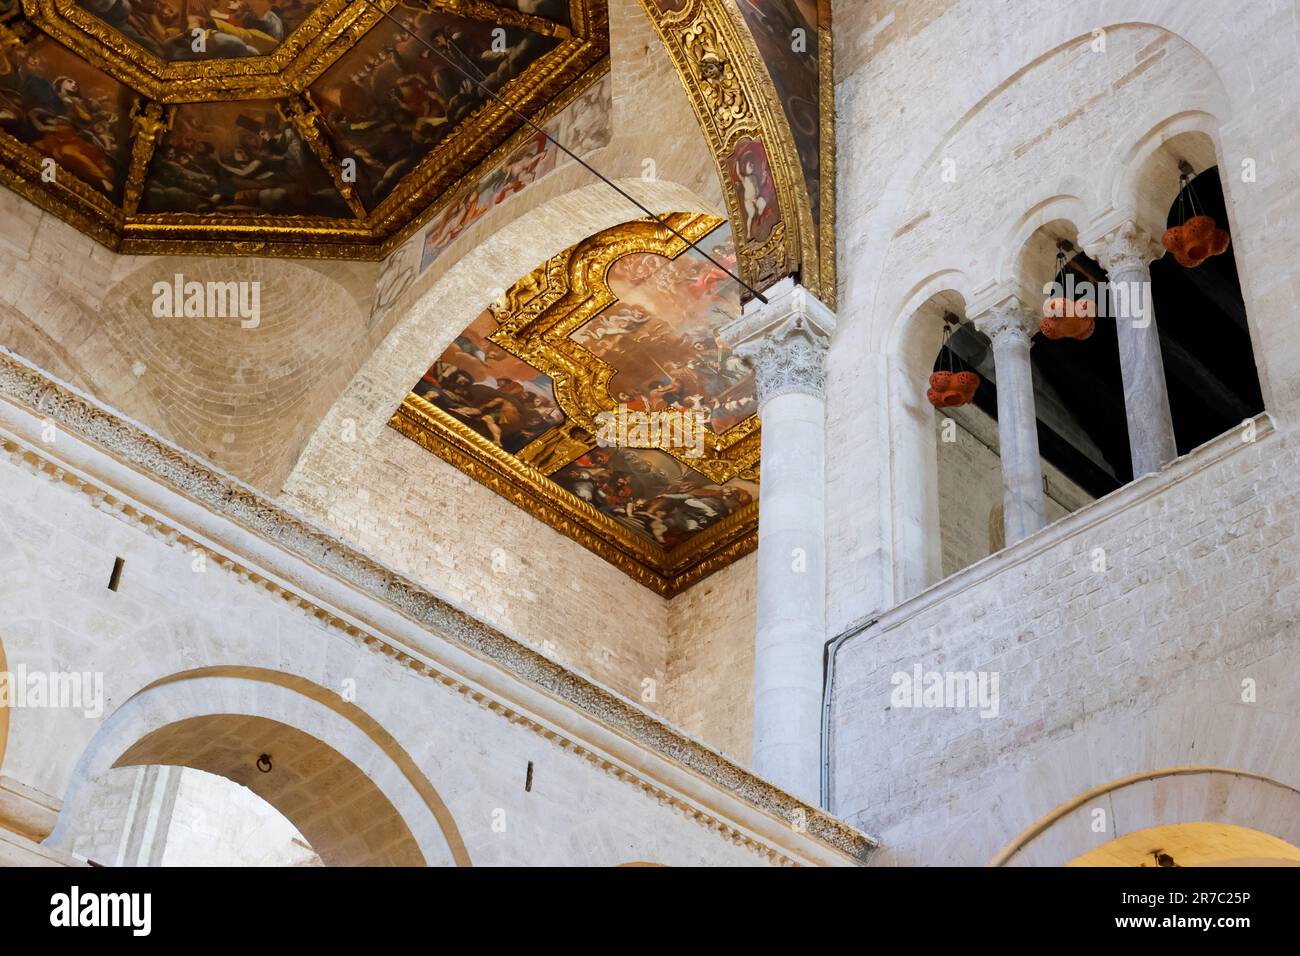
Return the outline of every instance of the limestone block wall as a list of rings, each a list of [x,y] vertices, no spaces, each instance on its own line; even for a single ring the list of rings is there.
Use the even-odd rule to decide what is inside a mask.
[[[935,581],[922,575],[931,516],[912,443],[930,440],[930,422],[918,422],[908,409],[916,387],[901,365],[917,310],[934,295],[949,292],[969,316],[1000,293],[1031,293],[1043,280],[1026,254],[1035,231],[1051,223],[1082,236],[1132,214],[1151,227],[1177,194],[1176,153],[1203,167],[1217,162],[1223,178],[1238,265],[1266,407],[1278,421],[1294,420],[1300,388],[1299,342],[1291,318],[1300,302],[1291,254],[1300,231],[1296,126],[1277,119],[1292,114],[1300,67],[1292,43],[1300,13],[1294,0],[1234,7],[1203,0],[1140,0],[1120,6],[1103,0],[988,3],[983,0],[839,0],[835,5],[838,177],[839,326],[828,364],[828,499],[860,502],[830,526],[828,599],[832,635],[888,609]]]
[[[375,832],[376,841],[348,839],[384,813],[430,864],[540,864],[852,862],[871,851],[866,839],[683,737],[636,705],[550,662],[184,454],[7,358],[0,360],[0,640],[11,672],[99,675],[103,697],[56,707],[14,707],[0,774],[62,811],[48,846],[65,853],[94,821],[97,789],[119,760],[213,768],[267,798],[301,830],[341,834],[339,843],[312,846],[325,860],[373,859],[397,831]],[[356,788],[332,784],[359,772],[374,806],[358,807]],[[264,775],[252,766],[265,746],[275,757],[275,771]],[[0,826],[19,818],[10,802],[0,806]],[[248,729],[279,727],[269,745]],[[124,560],[115,590],[109,587],[116,559]]]
[[[370,457],[352,481],[331,483],[331,489],[348,487],[346,496],[331,492],[329,501],[291,496],[290,501],[363,550],[374,554],[447,600],[631,698],[640,699],[644,679],[664,683],[668,661],[668,601],[636,582],[608,563],[390,428],[383,428],[370,447]],[[645,701],[650,710],[659,710],[658,701]]]
[[[883,839],[881,863],[984,865],[1036,820],[1085,791],[1125,777],[1170,768],[1207,766],[1262,775],[1282,790],[1300,785],[1300,691],[1300,439],[1263,427],[1254,443],[1235,431],[964,571],[881,616],[879,623],[847,641],[838,652],[832,719],[832,811]],[[917,666],[924,672],[981,672],[999,677],[996,713],[986,717],[970,706],[904,706],[894,675],[912,676]],[[1110,822],[1105,833],[1091,833],[1087,809],[1079,811],[1072,843],[1085,848],[1150,824],[1161,803],[1156,801]],[[1166,806],[1169,813],[1221,814],[1230,809],[1223,800]],[[1236,822],[1250,826],[1252,803],[1236,805]],[[1255,824],[1271,833],[1272,818]]]
[[[669,721],[744,765],[749,765],[752,749],[757,553],[751,554],[673,598],[668,607],[669,652],[666,683],[662,690],[659,711]]]

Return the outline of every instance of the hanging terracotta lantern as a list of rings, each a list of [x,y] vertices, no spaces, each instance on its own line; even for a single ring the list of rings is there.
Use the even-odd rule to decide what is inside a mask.
[[[1197,268],[1210,257],[1224,253],[1230,245],[1230,237],[1227,231],[1219,228],[1212,217],[1198,213],[1196,200],[1191,188],[1191,168],[1186,166],[1181,177],[1181,187],[1178,202],[1181,217],[1185,196],[1189,201],[1193,215],[1180,225],[1167,229],[1162,238],[1163,247],[1171,253],[1179,264],[1186,268]]]
[[[929,379],[930,387],[927,393],[928,400],[937,408],[957,407],[968,404],[972,401],[982,381],[979,375],[970,371],[956,372],[940,371],[932,374]]]
[[[1066,338],[1077,340],[1085,340],[1095,332],[1096,305],[1092,300],[1087,298],[1076,300],[1062,296],[1045,301],[1043,308],[1044,316],[1040,323],[1040,330],[1047,339],[1055,340]]]
[[[929,387],[926,398],[937,408],[950,408],[965,405],[972,402],[981,383],[981,378],[978,374],[968,371],[956,371],[954,367],[954,353],[949,345],[953,329],[960,326],[960,320],[953,313],[946,313],[944,317],[943,344],[940,355],[940,362],[946,358],[947,370],[934,371],[929,378]]]
[[[1075,299],[1063,294],[1045,301],[1039,328],[1045,337],[1052,340],[1066,338],[1081,340],[1089,338],[1095,332],[1096,303],[1089,298]],[[1073,245],[1064,240],[1058,244],[1057,267],[1053,285],[1063,293],[1066,289],[1066,248],[1073,249]]]

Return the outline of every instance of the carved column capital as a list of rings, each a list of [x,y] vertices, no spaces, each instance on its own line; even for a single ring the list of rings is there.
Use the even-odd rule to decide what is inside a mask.
[[[722,342],[751,364],[755,371],[757,404],[760,408],[778,395],[801,392],[824,400],[825,382],[825,358],[836,323],[834,314],[807,290],[787,278],[770,289],[767,304],[752,300],[741,316],[721,329],[719,334]]]
[[[985,334],[996,346],[1001,338],[1010,337],[1022,340],[1028,345],[1039,328],[1039,317],[1016,298],[1011,297],[989,308],[973,320],[977,329]]]
[[[1124,273],[1147,270],[1151,261],[1160,257],[1164,251],[1161,243],[1132,220],[1127,220],[1114,229],[1095,240],[1086,244],[1085,251],[1092,257],[1110,274]]]

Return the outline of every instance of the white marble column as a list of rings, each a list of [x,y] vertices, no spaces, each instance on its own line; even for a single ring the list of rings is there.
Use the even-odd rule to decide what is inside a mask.
[[[1177,453],[1156,319],[1150,293],[1150,262],[1164,253],[1161,245],[1132,221],[1126,222],[1087,246],[1087,251],[1108,272],[1111,314],[1116,323],[1133,473],[1135,478],[1158,470],[1177,457]]]
[[[824,359],[835,324],[833,313],[803,288],[788,278],[768,292],[769,304],[751,302],[740,317],[721,330],[722,340],[753,364],[762,431],[753,743],[753,770],[808,803],[818,804],[820,784],[820,733],[824,646],[826,639],[825,440]]]
[[[1008,298],[975,319],[975,326],[991,339],[994,356],[997,393],[999,449],[1002,470],[1005,543],[1009,546],[1042,528],[1047,520],[1037,429],[1031,360],[1031,339],[1038,326],[1038,317],[1014,298]]]

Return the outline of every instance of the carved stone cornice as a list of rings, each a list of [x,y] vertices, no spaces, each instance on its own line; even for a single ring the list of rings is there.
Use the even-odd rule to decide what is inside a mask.
[[[755,371],[757,403],[760,409],[770,400],[784,394],[802,393],[824,400],[825,388],[825,359],[836,324],[835,316],[823,303],[790,277],[770,289],[767,304],[754,300],[747,304],[742,315],[720,330],[720,337],[726,345],[751,364]]]
[[[996,347],[1000,341],[1020,340],[1028,345],[1039,328],[1039,318],[1017,298],[1010,297],[991,307],[973,320],[976,328],[987,336]]]
[[[488,662],[499,671],[633,743],[644,752],[690,772],[741,803],[852,860],[866,863],[878,843],[822,810],[805,803],[666,724],[644,710],[459,609],[229,475],[141,428],[0,347],[0,398],[92,446],[167,491],[198,503],[204,510],[401,615],[421,629]],[[797,862],[774,844],[713,815],[656,783],[652,773],[635,772],[573,734],[563,734],[410,652],[404,644],[350,613],[346,616],[282,579],[240,562],[193,531],[188,531],[63,463],[38,443],[0,437],[0,450],[32,470],[89,497],[97,508],[144,528],[176,547],[204,552],[210,562],[302,608],[318,621],[462,694],[513,723],[517,723],[666,803],[700,824],[781,864]]]
[[[1085,251],[1101,265],[1109,275],[1149,271],[1149,264],[1163,255],[1164,250],[1160,242],[1132,220],[1127,220],[1117,227],[1085,246]]]

